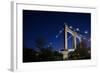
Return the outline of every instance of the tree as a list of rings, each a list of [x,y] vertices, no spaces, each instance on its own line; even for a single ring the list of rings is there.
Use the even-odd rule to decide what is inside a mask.
[[[54,59],[54,55],[52,49],[53,48],[44,48],[42,49],[41,50],[39,56],[41,59],[41,60],[45,61],[49,61]]]
[[[23,48],[23,62],[32,62],[33,61],[32,54],[32,49],[30,48]]]
[[[35,40],[35,44],[36,48],[40,49],[45,48],[45,47],[47,43],[46,39],[42,37],[40,37]]]
[[[86,41],[82,40],[82,42],[81,42],[77,45],[77,49],[73,52],[70,53],[70,55],[69,59],[77,59],[75,60],[80,59],[90,59],[91,57],[91,56],[88,52],[89,49],[87,48]]]

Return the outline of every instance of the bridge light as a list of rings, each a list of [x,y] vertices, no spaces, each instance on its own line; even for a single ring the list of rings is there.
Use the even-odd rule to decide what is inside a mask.
[[[71,29],[72,29],[72,26],[68,27]]]
[[[79,31],[79,28],[76,28],[76,31]]]
[[[57,34],[56,37],[57,38],[58,38]]]
[[[60,30],[59,33],[62,33],[62,30]]]
[[[86,34],[89,32],[87,31],[83,32]]]

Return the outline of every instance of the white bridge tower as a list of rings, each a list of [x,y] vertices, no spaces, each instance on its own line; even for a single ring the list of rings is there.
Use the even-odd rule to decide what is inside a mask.
[[[77,47],[76,48],[77,45],[76,38],[80,39],[79,40],[80,43],[81,41],[81,37],[79,36],[78,35],[75,31],[72,31],[71,28],[70,30],[66,24],[64,26],[64,50],[62,51],[63,57],[64,60],[68,59],[68,55],[69,51],[68,47],[68,43],[67,39],[68,41],[67,36],[68,31],[71,35],[72,33],[73,39],[73,47],[74,51]]]

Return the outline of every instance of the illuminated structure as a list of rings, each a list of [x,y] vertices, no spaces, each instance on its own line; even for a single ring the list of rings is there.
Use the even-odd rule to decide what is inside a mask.
[[[75,50],[77,47],[76,48],[77,44],[76,38],[80,39],[79,40],[79,42],[81,42],[81,38],[82,37],[78,36],[77,32],[73,31],[69,28],[68,27],[65,23],[64,28],[64,50],[62,51],[63,57],[64,60],[68,59],[68,54],[70,50],[68,48],[68,43],[67,38],[68,40],[67,35],[67,33],[70,33],[73,37],[73,49]],[[81,45],[80,46],[81,48]]]

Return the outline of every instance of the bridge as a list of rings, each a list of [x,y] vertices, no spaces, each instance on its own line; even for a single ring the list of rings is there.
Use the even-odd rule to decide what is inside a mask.
[[[63,59],[68,59],[68,54],[70,51],[74,51],[77,47],[76,48],[77,44],[76,38],[80,39],[79,40],[80,43],[81,41],[81,37],[76,33],[78,32],[73,31],[69,28],[68,27],[65,22],[64,25],[64,50],[62,51],[63,57]],[[68,37],[67,34],[68,33],[70,33],[73,37],[73,49],[68,49],[68,41],[66,40],[68,40],[67,37]],[[81,45],[80,46],[81,48]]]
[[[77,50],[77,40],[78,38],[80,44],[82,40],[82,38],[87,39],[85,37],[78,33],[76,32],[79,31],[79,28],[77,28],[77,31],[73,30],[72,31],[72,27],[68,27],[68,26],[65,22],[64,25],[63,29],[59,31],[59,32],[56,36],[57,39],[61,33],[64,32],[64,49],[61,51],[60,51],[63,55],[63,60],[69,59],[68,58],[68,53],[71,52],[75,51],[76,48]],[[73,48],[72,49],[68,49],[68,40],[72,37],[72,42],[73,40],[72,44],[73,42]],[[68,37],[68,33],[69,33],[73,36],[70,37]],[[81,44],[79,45],[80,47],[81,49]],[[84,32],[87,33],[89,32]],[[90,41],[90,40],[89,39],[89,41]],[[51,44],[51,43],[50,42],[50,44]]]

